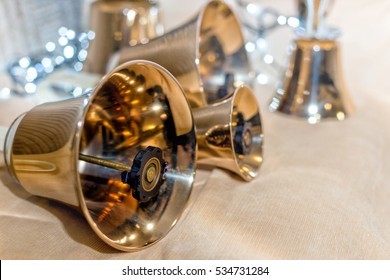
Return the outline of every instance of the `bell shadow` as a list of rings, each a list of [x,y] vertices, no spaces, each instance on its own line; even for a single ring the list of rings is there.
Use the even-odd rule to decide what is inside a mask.
[[[234,180],[241,182],[243,182],[242,178],[238,175],[230,171],[222,169],[219,170],[221,170],[224,172],[224,176],[228,177]],[[200,170],[211,172],[218,167],[207,165],[209,164],[198,163],[197,165],[197,169]]]
[[[0,168],[0,179],[7,188],[16,196],[29,202],[46,210],[55,216],[59,220],[61,221],[66,232],[75,242],[85,245],[101,253],[110,254],[118,253],[119,251],[111,247],[99,238],[91,228],[81,212],[77,209],[59,202],[45,198],[32,195],[25,190],[18,184],[13,179],[6,169],[7,168]]]

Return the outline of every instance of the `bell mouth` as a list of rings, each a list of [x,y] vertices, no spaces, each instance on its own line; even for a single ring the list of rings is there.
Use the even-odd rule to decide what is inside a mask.
[[[97,158],[98,161],[78,159],[79,191],[82,209],[94,231],[108,244],[123,251],[135,251],[147,247],[164,237],[177,222],[185,208],[190,195],[194,178],[196,151],[196,138],[192,114],[182,89],[172,75],[159,65],[146,61],[132,61],[118,67],[106,75],[91,95],[85,111],[79,137],[79,154],[88,159]],[[95,164],[100,160],[102,164]]]
[[[235,161],[240,172],[241,177],[248,182],[253,179],[258,175],[258,170],[263,160],[263,144],[264,140],[263,129],[257,101],[255,96],[250,88],[246,86],[239,86],[236,90],[233,96],[231,122],[232,148],[234,152]]]
[[[198,21],[198,46],[196,62],[199,68],[199,72],[208,103],[210,104],[215,103],[225,98],[233,93],[235,88],[244,83],[250,84],[250,65],[245,47],[245,41],[242,32],[240,22],[230,7],[222,1],[214,0],[209,3],[204,9]]]

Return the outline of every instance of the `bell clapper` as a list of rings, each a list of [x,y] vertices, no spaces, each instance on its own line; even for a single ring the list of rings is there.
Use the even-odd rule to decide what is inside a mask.
[[[131,164],[123,164],[123,163],[87,155],[80,153],[79,155],[79,159],[86,162],[102,166],[120,171],[122,171],[121,178],[123,183],[130,185],[132,191],[133,197],[142,202],[147,202],[158,194],[161,186],[165,180],[165,174],[167,171],[167,162],[162,157],[162,150],[156,147],[149,146],[145,150],[141,150],[135,157]]]
[[[80,153],[79,155],[79,159],[86,162],[102,166],[120,171],[127,171],[131,170],[131,165],[124,164],[119,162],[109,160],[88,155],[82,154]]]

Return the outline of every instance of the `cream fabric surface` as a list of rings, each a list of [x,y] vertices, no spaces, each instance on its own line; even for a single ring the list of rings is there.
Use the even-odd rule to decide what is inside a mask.
[[[0,168],[0,259],[390,259],[390,92],[390,80],[388,76],[390,64],[390,2],[383,0],[378,1],[358,0],[336,0],[329,21],[342,29],[343,35],[340,39],[345,79],[357,111],[343,122],[326,122],[311,126],[305,122],[269,112],[267,106],[275,86],[256,86],[255,90],[261,109],[265,135],[264,160],[259,176],[253,182],[245,183],[235,176],[221,169],[198,170],[190,202],[186,211],[180,221],[166,237],[150,248],[136,253],[124,253],[113,250],[99,239],[89,227],[83,216],[76,211],[58,203],[30,195],[12,181],[4,168]],[[10,100],[0,100],[0,125],[8,125],[19,114],[35,104],[32,100],[14,98]],[[196,11],[188,4],[192,1],[181,1],[177,9]],[[292,1],[268,1],[281,10]]]

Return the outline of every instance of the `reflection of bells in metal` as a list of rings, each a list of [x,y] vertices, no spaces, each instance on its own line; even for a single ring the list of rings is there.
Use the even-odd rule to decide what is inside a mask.
[[[311,123],[316,123],[324,119],[333,119],[342,120],[348,116],[354,109],[352,102],[345,88],[343,80],[337,41],[336,40],[314,39],[302,39],[295,40],[295,44],[293,52],[291,56],[290,64],[286,72],[282,86],[278,88],[270,104],[270,110],[307,119]]]
[[[233,92],[236,86],[243,83],[250,84],[250,67],[245,47],[245,43],[239,21],[229,6],[220,0],[211,0],[198,15],[186,24],[164,35],[152,40],[148,44],[124,48],[114,55],[108,65],[109,69],[124,62],[136,59],[146,59],[160,64],[173,74],[184,88],[192,108],[203,107],[209,103],[213,103],[224,98]]]
[[[106,69],[106,64],[113,53],[124,47],[147,43],[152,38],[159,36],[163,34],[163,27],[161,21],[160,8],[156,0],[99,0],[93,2],[90,7],[90,29],[95,33],[95,37],[89,48],[87,59],[84,65],[84,69],[89,72],[104,74]]]
[[[235,91],[233,95],[222,101],[204,108],[199,108],[193,110],[197,133],[198,149],[198,157],[197,164],[202,165],[217,166],[232,171],[248,182],[257,176],[258,171],[263,159],[262,154],[262,150],[264,139],[260,114],[256,99],[251,89],[246,86],[240,86]]]
[[[193,120],[189,105],[181,88],[174,78],[163,68],[153,63],[144,61],[134,61],[120,66],[105,76],[93,92],[76,98],[59,102],[42,104],[17,118],[8,131],[4,150],[6,163],[15,180],[32,194],[60,201],[80,209],[93,229],[101,239],[113,247],[125,251],[135,251],[151,245],[162,238],[177,223],[189,197],[194,179],[196,152],[196,138]]]

